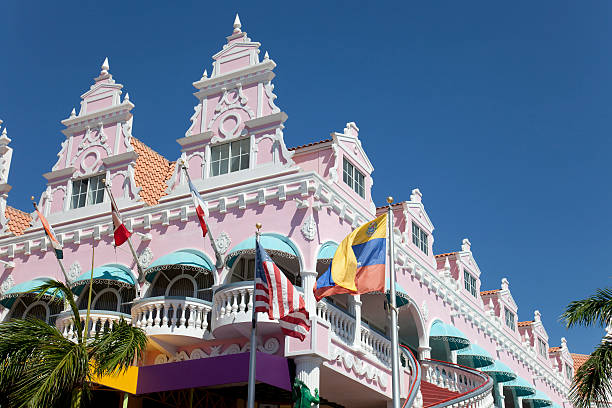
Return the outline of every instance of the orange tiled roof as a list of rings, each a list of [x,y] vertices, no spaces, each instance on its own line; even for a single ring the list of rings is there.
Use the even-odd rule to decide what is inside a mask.
[[[446,253],[434,255],[436,257],[434,258],[444,257],[452,255],[454,255],[458,252],[449,252],[451,253]]]
[[[481,291],[480,294],[482,296],[488,295],[499,292],[500,290],[501,289],[497,289],[493,290]]]
[[[550,347],[548,350],[549,353],[557,352],[561,350],[561,347]]]
[[[9,219],[8,224],[8,228],[13,234],[17,235],[21,235],[30,227],[32,219],[31,215],[9,206],[7,206],[5,212],[5,216]]]
[[[590,358],[590,355],[571,353],[574,363],[574,373],[576,373],[579,368]]]
[[[521,322],[518,322],[517,325],[519,327],[525,327],[530,325],[535,322],[533,321],[525,321]]]
[[[310,143],[303,145],[287,148],[291,151],[312,146],[325,143],[332,141],[332,139],[326,139],[319,141]]]
[[[140,196],[148,205],[154,205],[158,203],[159,199],[167,194],[165,191],[167,187],[166,182],[171,176],[177,163],[169,161],[136,138],[132,137],[130,142],[138,156],[135,163],[135,179],[137,186],[141,187]]]
[[[403,204],[404,202],[405,201],[402,201],[395,203],[390,206],[394,207],[399,206]],[[376,207],[376,210],[385,209],[389,208],[388,207],[388,205],[384,205],[382,206]]]

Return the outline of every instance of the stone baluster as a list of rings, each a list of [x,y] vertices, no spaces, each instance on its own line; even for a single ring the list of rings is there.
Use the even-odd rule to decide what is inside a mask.
[[[177,310],[179,306],[180,307],[180,311],[179,318],[180,316],[179,322],[180,328],[185,327],[186,319],[186,309],[184,304],[180,305],[177,304]]]
[[[349,299],[351,299],[351,308],[355,317],[355,326],[353,336],[351,340],[353,344],[353,347],[357,348],[361,348],[361,310],[362,302],[359,294],[357,295],[349,296]]]
[[[197,309],[196,307],[192,305],[188,305],[189,314],[188,327],[190,328],[194,328],[195,326],[195,314],[197,314]]]
[[[254,309],[253,302],[253,288],[248,288],[247,290],[248,300],[247,307],[247,311],[251,311]]]
[[[217,302],[220,306],[218,316],[223,317],[225,317],[225,294],[223,293],[219,293],[221,294],[218,294]]]
[[[203,307],[198,305],[197,307],[196,305],[195,318],[195,326],[198,330],[199,329],[202,327],[202,313]]]
[[[161,303],[157,303],[154,305],[155,309],[155,316],[153,324],[157,327],[160,326],[161,320],[161,315],[160,317],[162,306],[162,304]]]
[[[208,318],[209,310],[206,308],[202,307],[201,309],[202,315],[202,329],[203,329],[205,333],[208,327]]]
[[[244,312],[246,308],[245,298],[246,294],[246,288],[242,288],[239,292],[240,301],[239,306],[239,312]]]
[[[171,325],[170,327],[174,328],[176,327],[177,319],[177,304],[175,303],[171,303],[170,306],[172,309]]]
[[[169,304],[167,303],[163,303],[164,313],[162,321],[162,327],[167,327],[168,325],[169,317],[168,319],[168,314]]]
[[[152,310],[153,310],[153,306],[149,304],[149,305],[146,306],[146,311],[144,311],[146,318],[146,322],[145,327],[152,327],[154,323],[153,315]]]

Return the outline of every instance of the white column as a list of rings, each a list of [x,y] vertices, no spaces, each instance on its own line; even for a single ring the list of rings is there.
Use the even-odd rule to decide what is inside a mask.
[[[316,314],[316,302],[313,291],[316,281],[317,275],[317,271],[301,271],[300,273],[302,281],[302,287],[304,291],[304,297],[306,309],[312,319]]]
[[[420,360],[427,359],[431,358],[431,347],[419,347],[418,350],[419,356],[418,354],[418,359]]]
[[[303,382],[309,389],[311,394],[314,396],[316,390],[320,390],[320,366],[322,363],[322,359],[318,357],[308,356],[299,356],[294,359],[296,366],[296,378]],[[312,406],[318,408],[318,404]]]
[[[359,294],[350,296],[351,302],[351,308],[353,313],[355,317],[355,329],[353,343],[353,347],[357,349],[361,347],[361,308],[362,302]]]
[[[500,397],[499,403],[499,407],[501,408],[505,408],[505,401],[503,389],[503,383],[499,383],[497,384]]]

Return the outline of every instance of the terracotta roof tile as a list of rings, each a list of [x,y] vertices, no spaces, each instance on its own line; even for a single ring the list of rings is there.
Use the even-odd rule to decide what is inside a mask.
[[[533,321],[525,321],[521,322],[518,322],[517,325],[519,327],[524,327],[529,326],[535,322]]]
[[[174,170],[175,163],[169,161],[136,138],[132,137],[131,143],[135,151],[138,155],[135,165],[135,179],[137,186],[141,187],[140,196],[148,205],[154,205],[158,203],[159,199],[167,194],[165,191],[167,187],[166,182],[171,176]]]
[[[434,258],[444,257],[452,255],[454,255],[458,252],[449,252],[451,253],[446,253],[434,255],[436,257]]]
[[[561,347],[550,347],[548,351],[550,353],[552,353],[557,352],[561,350]]]
[[[481,291],[480,294],[482,296],[488,295],[496,293],[500,291],[500,289],[497,289],[493,290]]]
[[[326,143],[332,141],[332,139],[327,139],[319,141],[310,143],[303,145],[288,148],[288,150],[292,151],[320,144]]]
[[[574,373],[576,373],[579,368],[590,358],[590,355],[571,353],[574,363]]]
[[[8,228],[13,234],[17,235],[21,235],[30,227],[32,219],[31,215],[9,206],[7,206],[5,211],[5,215],[8,219]]]
[[[405,201],[400,201],[402,202],[399,202],[392,204],[392,208],[393,207],[401,206],[404,202]],[[388,205],[385,205],[377,207],[376,208],[377,211],[381,209],[387,209],[388,207]]]

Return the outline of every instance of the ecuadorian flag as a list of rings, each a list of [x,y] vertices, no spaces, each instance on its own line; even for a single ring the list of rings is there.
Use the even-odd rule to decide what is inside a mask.
[[[314,290],[315,297],[317,301],[324,297],[336,294],[346,293],[359,294],[377,291],[383,292],[385,283],[386,240],[387,236],[387,213],[357,228],[342,241],[335,252],[331,265],[325,273],[318,278]]]

